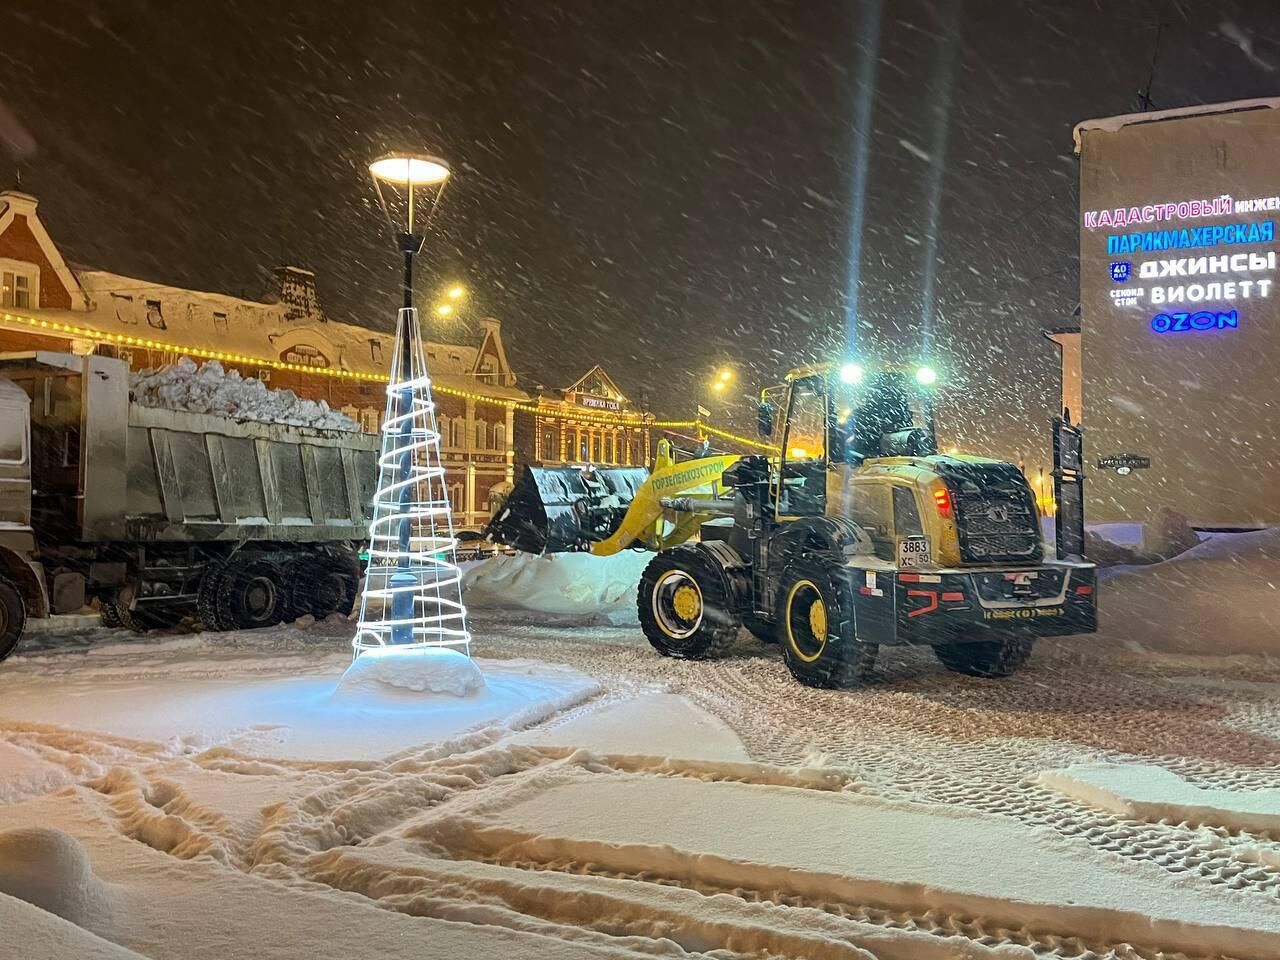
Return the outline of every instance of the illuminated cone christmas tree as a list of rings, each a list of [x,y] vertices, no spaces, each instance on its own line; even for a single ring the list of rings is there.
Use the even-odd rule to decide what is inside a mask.
[[[404,260],[404,307],[399,311],[396,340],[382,429],[377,490],[373,499],[368,565],[354,645],[356,656],[368,649],[454,647],[469,655],[470,636],[461,597],[461,574],[455,562],[456,544],[428,372],[417,310],[412,307],[412,260],[422,247],[422,235],[415,229],[416,210],[425,191],[428,217],[448,174],[447,166],[434,158],[402,155],[381,158],[370,166],[381,207],[397,233]],[[402,210],[403,222],[394,222]]]

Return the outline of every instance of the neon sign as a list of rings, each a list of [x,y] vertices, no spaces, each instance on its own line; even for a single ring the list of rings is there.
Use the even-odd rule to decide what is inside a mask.
[[[1193,313],[1186,312],[1164,313],[1157,314],[1152,318],[1151,327],[1158,334],[1197,332],[1226,329],[1237,329],[1239,325],[1238,311],[1233,310],[1228,312],[1201,311]]]

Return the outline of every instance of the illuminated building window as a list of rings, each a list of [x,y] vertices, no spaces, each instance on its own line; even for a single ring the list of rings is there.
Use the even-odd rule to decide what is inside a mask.
[[[0,302],[4,307],[27,308],[34,306],[33,296],[38,286],[38,274],[34,271],[9,270],[5,269],[2,274],[2,294],[0,294]]]
[[[371,338],[369,341],[371,360],[378,363],[383,362],[383,345],[380,340]]]
[[[157,300],[146,300],[146,311],[147,321],[150,326],[157,329],[168,329],[163,317],[162,310],[161,301]]]

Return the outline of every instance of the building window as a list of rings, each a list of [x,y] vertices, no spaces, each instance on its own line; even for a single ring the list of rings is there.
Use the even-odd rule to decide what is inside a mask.
[[[371,360],[376,363],[382,363],[383,359],[383,346],[382,341],[375,339],[370,339],[369,341]]]
[[[157,300],[146,300],[146,315],[149,326],[154,328],[163,330],[167,328],[162,312],[161,301]]]
[[[136,325],[137,319],[132,296],[112,292],[110,295],[112,299],[116,319],[122,323]]]
[[[560,453],[559,448],[559,437],[558,433],[552,430],[544,430],[542,434],[542,442],[541,459],[545,462],[559,460]]]
[[[375,408],[366,408],[360,411],[359,421],[362,432],[371,434],[379,432],[379,411]]]
[[[464,425],[462,418],[458,417],[450,421],[449,440],[449,446],[456,448],[463,447],[462,436]]]
[[[213,322],[215,331],[224,332],[228,331],[228,318],[226,312],[213,311]]]
[[[2,295],[0,301],[4,307],[27,308],[34,306],[38,288],[38,273],[15,270],[4,270],[2,274]]]
[[[63,434],[62,466],[67,467],[78,467],[80,462],[80,431],[78,427],[69,427]]]
[[[488,448],[488,434],[486,421],[481,420],[477,420],[475,424],[475,443],[476,449],[484,450]]]
[[[449,486],[449,500],[452,511],[456,514],[464,512],[464,488],[462,483],[454,483]]]
[[[505,452],[506,448],[506,433],[504,424],[495,424],[493,430],[493,445],[494,449],[500,452]]]
[[[442,447],[448,444],[450,425],[450,418],[446,416],[438,416],[436,419],[436,430],[439,436],[439,442]]]

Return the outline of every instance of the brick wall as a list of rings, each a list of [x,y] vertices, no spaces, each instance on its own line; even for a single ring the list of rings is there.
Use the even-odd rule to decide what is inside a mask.
[[[40,307],[50,309],[71,309],[72,303],[71,295],[57,275],[52,265],[44,253],[31,230],[25,215],[16,213],[12,223],[0,236],[0,257],[36,264],[40,271]]]

